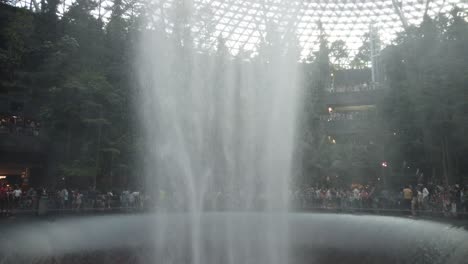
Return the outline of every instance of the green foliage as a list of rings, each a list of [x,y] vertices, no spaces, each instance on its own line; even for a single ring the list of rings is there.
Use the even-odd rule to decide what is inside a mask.
[[[346,65],[347,62],[349,57],[349,53],[347,49],[346,44],[343,40],[338,40],[331,43],[330,50],[330,56],[332,59],[332,64],[339,68],[343,65]]]
[[[313,54],[313,57],[308,59],[310,63],[304,64],[304,82],[306,85],[304,93],[304,104],[303,109],[300,114],[300,124],[299,129],[300,133],[297,146],[299,154],[296,156],[299,161],[300,173],[298,181],[301,182],[312,180],[310,178],[316,179],[321,175],[323,171],[328,169],[331,162],[331,154],[327,140],[327,136],[324,129],[323,124],[320,120],[320,116],[324,113],[326,106],[324,102],[326,89],[329,88],[330,82],[331,67],[330,58],[330,50],[325,33],[322,31],[319,40],[320,45],[318,51]]]
[[[393,140],[389,146],[388,151],[394,164],[400,164],[408,162],[419,168],[424,169],[426,177],[447,183],[459,182],[468,169],[464,164],[468,161],[464,154],[468,149],[468,142],[464,135],[467,130],[467,118],[468,110],[466,85],[468,80],[468,53],[466,47],[468,43],[468,25],[460,10],[455,9],[449,17],[440,16],[435,19],[426,17],[420,27],[411,27],[400,35],[396,41],[397,45],[389,47],[382,53],[388,84],[390,88],[381,107],[383,116],[390,131],[398,131],[398,140]]]
[[[63,177],[68,177],[66,178],[75,177],[85,177],[92,178],[96,173],[96,168],[93,163],[94,162],[90,161],[84,162],[79,160],[75,160],[68,165],[63,165],[60,167],[60,171]]]
[[[23,83],[24,79],[19,73],[24,68],[25,58],[31,48],[31,40],[34,26],[33,15],[23,10],[18,10],[7,8],[1,10],[0,16],[5,17],[0,20],[0,42],[0,91],[7,91],[24,89]],[[4,7],[1,4],[0,7]]]
[[[115,0],[108,23],[92,14],[99,3],[93,0],[77,0],[61,18],[57,16],[58,0],[41,1],[41,12],[35,14],[0,3],[0,92],[21,91],[31,98],[31,105],[42,122],[44,131],[49,137],[51,168],[51,176],[77,177],[81,176],[95,178],[98,186],[101,180],[118,184],[108,177],[120,177],[138,169],[130,162],[132,156],[144,143],[132,129],[134,125],[130,109],[133,74],[131,59],[133,44],[140,30],[148,29],[139,23],[139,14],[129,16],[125,13],[130,7],[121,0]],[[468,158],[464,154],[468,149],[468,142],[465,136],[468,129],[468,87],[468,26],[462,10],[454,9],[449,16],[440,16],[435,19],[425,18],[420,27],[409,27],[381,54],[386,78],[387,93],[379,108],[385,131],[394,131],[398,134],[384,141],[390,164],[409,163],[448,181],[456,181],[459,176],[468,173]],[[368,150],[352,144],[331,144],[319,119],[326,109],[324,102],[325,93],[331,82],[330,75],[333,70],[349,62],[352,68],[368,68],[370,61],[370,36],[366,35],[355,57],[350,60],[348,50],[343,41],[328,42],[320,22],[319,50],[304,65],[305,102],[300,119],[300,134],[297,139],[302,175],[319,175],[373,163]],[[219,63],[219,78],[213,87],[222,83],[224,67],[229,60],[229,52],[221,36],[216,45],[212,38],[214,28],[211,11],[207,9],[199,10],[195,15],[199,24],[192,24],[188,8],[179,0],[166,16],[173,24],[173,34],[163,36],[154,45],[165,44],[175,49],[174,53],[184,59],[192,46],[209,52],[216,47],[216,58]],[[253,57],[256,67],[266,67],[278,53],[297,52],[297,40],[292,40],[288,50],[279,49],[282,39],[275,25],[269,23],[267,33],[258,48],[258,55]],[[159,73],[175,87],[184,87],[192,61],[187,60],[185,69]],[[253,56],[248,51],[240,51],[236,58],[236,67],[242,67],[242,60]],[[204,36],[196,43],[193,38],[192,31]],[[165,31],[165,23],[159,23],[155,30]],[[202,73],[199,82],[205,81]]]
[[[117,0],[108,23],[104,26],[103,22],[90,13],[97,7],[97,2],[90,0],[75,1],[68,11],[59,19],[56,12],[59,1],[55,0],[42,1],[41,12],[34,14],[28,11],[9,7],[0,31],[0,48],[0,74],[1,80],[0,87],[3,91],[12,92],[21,88],[31,99],[30,107],[38,110],[35,117],[42,121],[42,129],[49,139],[50,179],[65,177],[86,177],[95,180],[98,186],[112,176],[119,177],[130,170],[132,157],[135,150],[131,144],[134,139],[131,120],[129,119],[130,103],[128,96],[131,86],[131,63],[128,55],[131,51],[130,29],[132,20],[125,17],[122,2]],[[120,183],[111,180],[115,185]]]
[[[356,69],[360,69],[368,67],[371,61],[371,49],[370,38],[370,34],[365,34],[363,38],[363,43],[361,47],[359,47],[358,51],[354,58],[351,60],[350,65],[351,67]]]

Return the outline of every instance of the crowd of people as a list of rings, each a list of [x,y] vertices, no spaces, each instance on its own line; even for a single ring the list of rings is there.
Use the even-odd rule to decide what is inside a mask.
[[[330,210],[348,212],[354,212],[361,211],[371,213],[397,213],[415,215],[468,216],[468,186],[463,187],[459,185],[445,186],[431,184],[427,185],[418,184],[414,186],[407,186],[398,190],[389,190],[370,186],[354,185],[349,188],[301,186],[290,192],[291,200],[294,210]],[[30,213],[37,213],[44,209],[48,212],[61,213],[86,212],[90,211],[97,212],[117,209],[121,211],[139,211],[158,207],[165,210],[184,210],[184,198],[176,194],[169,194],[162,190],[152,196],[139,191],[126,190],[101,192],[91,188],[83,190],[64,188],[55,189],[35,188],[22,189],[18,186],[12,187],[4,183],[0,188],[0,215],[5,216],[23,212]],[[252,210],[261,209],[266,198],[260,195],[252,201],[243,201],[243,195],[237,196],[217,192],[206,196],[203,210],[236,210],[244,208],[247,203]]]
[[[304,210],[313,209],[333,209],[353,211],[371,211],[378,212],[389,211],[405,213],[415,216],[419,214],[429,215],[440,214],[447,216],[460,216],[468,214],[468,186],[463,187],[459,185],[445,186],[431,184],[425,185],[419,184],[414,186],[407,186],[398,190],[388,190],[371,186],[366,186],[354,185],[350,188],[330,188],[306,186],[296,189],[293,195],[293,198],[298,209]]]
[[[0,134],[17,134],[33,136],[38,136],[40,131],[40,127],[41,127],[40,123],[34,120],[30,119],[20,116],[4,114],[0,114]]]
[[[352,92],[356,92],[369,91],[378,89],[378,87],[376,84],[368,83],[360,83],[362,84],[346,85],[338,85],[334,86],[329,89],[329,92],[334,93]]]
[[[41,210],[52,212],[73,212],[96,211],[103,211],[107,209],[138,210],[145,208],[145,204],[149,199],[140,192],[125,190],[119,192],[115,191],[101,192],[93,189],[83,190],[64,188],[55,189],[39,188],[28,188],[26,191],[17,185],[13,187],[3,183],[0,187],[0,215],[5,216],[9,216],[18,213],[36,213]]]
[[[320,120],[325,121],[332,122],[330,121],[347,120],[368,120],[373,115],[375,115],[375,112],[371,111],[362,111],[342,112],[333,112],[331,111],[328,115],[324,115],[320,117]]]

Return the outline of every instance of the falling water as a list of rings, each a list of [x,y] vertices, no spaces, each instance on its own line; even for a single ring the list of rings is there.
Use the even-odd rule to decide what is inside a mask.
[[[147,189],[153,190],[158,212],[183,211],[190,220],[190,253],[173,248],[170,255],[177,260],[182,255],[191,263],[286,263],[287,248],[284,244],[287,239],[287,223],[284,213],[288,207],[288,182],[290,178],[298,92],[297,52],[293,37],[286,37],[272,25],[264,37],[265,41],[259,46],[257,56],[230,56],[221,36],[211,50],[202,39],[194,35],[192,25],[200,24],[190,6],[183,6],[184,13],[180,11],[170,30],[157,23],[151,25],[151,29],[142,32],[136,62],[140,86],[138,104],[141,113],[145,147],[143,157]],[[234,228],[237,224],[227,222],[223,230],[204,230],[200,220],[206,211],[220,211],[253,212],[263,212],[266,231],[252,234],[265,241],[263,248],[253,250],[253,246],[234,238],[241,231]],[[203,232],[221,232],[225,237],[221,252],[211,252],[209,243],[201,239]],[[154,227],[159,231],[165,228],[159,224]]]

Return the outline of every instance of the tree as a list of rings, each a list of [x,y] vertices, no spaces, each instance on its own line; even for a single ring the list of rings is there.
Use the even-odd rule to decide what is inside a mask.
[[[340,68],[347,64],[349,56],[349,53],[347,49],[346,44],[343,40],[338,40],[333,42],[332,41],[330,48],[330,53],[331,63],[336,67]]]
[[[388,121],[390,131],[397,131],[399,135],[397,144],[391,144],[388,151],[395,153],[392,159],[397,163],[409,162],[424,170],[427,177],[446,184],[461,181],[461,175],[468,170],[463,164],[465,159],[462,153],[466,151],[468,142],[459,132],[466,131],[466,117],[467,109],[464,95],[467,78],[467,50],[461,46],[467,43],[468,24],[463,18],[460,10],[454,9],[449,19],[443,16],[433,19],[426,16],[420,27],[410,27],[400,35],[396,41],[397,45],[387,48],[384,53],[384,62],[387,75],[387,83],[390,88],[384,101],[383,112],[383,118]]]
[[[359,47],[358,51],[355,56],[350,63],[350,67],[360,69],[368,67],[371,61],[371,51],[370,38],[370,34],[366,33],[363,38],[363,44]]]
[[[300,133],[298,143],[298,158],[301,164],[299,165],[302,169],[302,175],[298,175],[303,179],[298,179],[299,182],[308,181],[312,179],[318,180],[318,179],[329,164],[323,153],[327,153],[327,137],[323,124],[320,120],[320,116],[324,114],[326,110],[326,106],[324,102],[325,94],[330,85],[331,66],[329,57],[330,51],[328,45],[327,36],[319,24],[320,33],[319,38],[319,50],[315,52],[310,64],[305,64],[305,81],[306,85],[304,95],[305,101],[299,120],[301,120],[299,129]]]
[[[33,15],[24,10],[17,10],[2,4],[1,7],[6,6],[5,10],[2,9],[0,14],[5,15],[0,24],[3,28],[0,32],[0,62],[2,66],[0,69],[0,91],[6,92],[10,91],[14,91],[18,92],[27,90],[26,79],[21,73],[25,66],[28,52],[33,48],[31,45],[31,40],[33,33],[34,23],[34,19]]]

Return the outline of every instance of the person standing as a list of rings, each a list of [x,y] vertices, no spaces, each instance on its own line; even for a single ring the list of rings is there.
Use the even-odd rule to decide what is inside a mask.
[[[360,193],[361,207],[362,208],[368,209],[369,207],[369,193],[365,187],[363,187]]]
[[[422,190],[422,205],[424,210],[427,210],[428,209],[428,205],[429,193],[430,195],[428,188],[424,186]]]
[[[112,191],[108,191],[110,192],[107,192],[106,197],[106,206],[109,210],[110,209],[112,205],[113,197],[114,196]]]
[[[7,213],[7,209],[8,203],[7,198],[8,200],[8,193],[7,186],[4,184],[3,183],[0,187],[0,214],[4,215],[5,214]]]
[[[468,187],[466,184],[463,189],[461,191],[461,197],[462,205],[464,209],[464,217],[465,219],[468,215]]]
[[[406,212],[411,211],[411,204],[413,196],[413,193],[410,187],[411,186],[406,186],[403,190],[403,208]]]
[[[60,196],[62,200],[63,209],[64,209],[68,208],[68,204],[69,196],[68,190],[65,188],[64,187],[61,191]]]
[[[7,185],[7,215],[11,215],[12,212],[14,208],[13,188],[9,185]]]
[[[19,207],[22,195],[22,191],[19,187],[18,185],[14,186],[16,187],[13,191],[13,195],[14,209],[18,209]]]
[[[352,192],[353,192],[353,206],[354,208],[358,208],[360,203],[360,192],[358,188],[356,187],[355,187]]]
[[[75,209],[77,212],[80,211],[82,204],[82,202],[83,194],[79,191],[77,189],[76,194]]]
[[[413,187],[412,190],[411,210],[412,215],[415,216],[416,216],[418,208],[418,192],[419,194],[417,187]]]
[[[461,207],[461,193],[460,186],[457,184],[455,184],[451,189],[450,195],[451,205],[451,212],[453,216],[457,217],[458,214],[457,214]]]
[[[29,202],[28,203],[28,209],[31,209],[36,210],[38,205],[38,195],[37,191],[33,188],[30,188],[27,192],[27,197]]]

